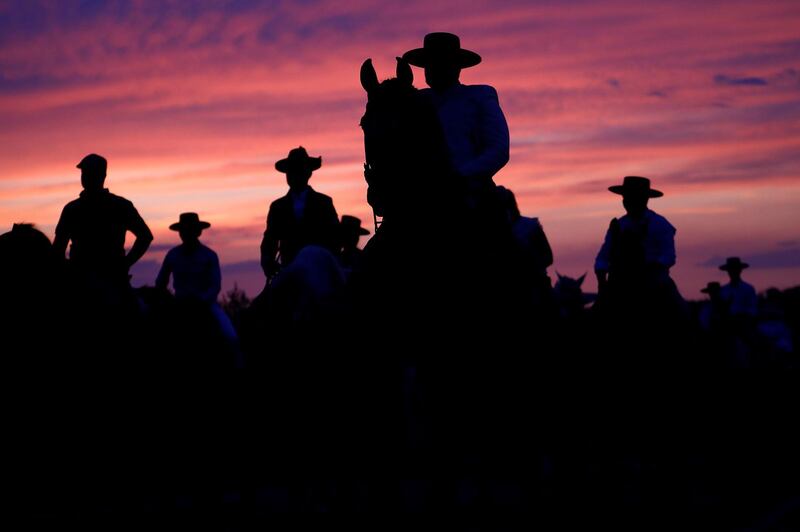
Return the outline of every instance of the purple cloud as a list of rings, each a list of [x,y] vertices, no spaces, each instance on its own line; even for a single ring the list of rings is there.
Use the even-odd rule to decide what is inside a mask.
[[[157,275],[160,269],[161,265],[160,261],[145,259],[137,262],[130,270],[132,277],[132,285],[135,287],[148,285],[153,287]]]
[[[765,86],[769,84],[766,79],[758,77],[746,77],[740,78],[732,77],[722,74],[718,74],[713,77],[715,83],[719,85],[734,86]]]
[[[173,248],[176,244],[151,244],[148,249],[148,253],[157,252],[164,252],[168,251]]]
[[[748,255],[742,257],[742,260],[750,264],[751,268],[772,269],[793,268],[800,267],[800,246],[796,245],[789,247],[779,247],[779,248]],[[698,266],[712,268],[718,268],[721,264],[725,263],[726,257],[714,256]]]

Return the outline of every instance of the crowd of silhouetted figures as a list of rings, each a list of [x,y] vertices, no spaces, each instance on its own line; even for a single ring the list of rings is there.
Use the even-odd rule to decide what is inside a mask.
[[[666,337],[646,337],[621,322],[610,323],[597,294],[582,292],[583,277],[575,279],[559,274],[551,289],[549,276],[533,288],[525,283],[513,288],[524,296],[512,298],[507,308],[480,308],[480,330],[465,331],[458,319],[467,320],[461,311],[434,295],[428,300],[406,301],[395,309],[364,305],[375,301],[359,292],[359,268],[345,270],[335,256],[316,246],[308,246],[290,267],[253,300],[236,287],[219,300],[235,331],[233,341],[222,333],[217,320],[204,304],[177,299],[167,289],[148,286],[130,289],[117,301],[100,301],[94,293],[79,293],[83,286],[72,279],[68,263],[53,256],[49,239],[32,226],[20,224],[0,237],[3,301],[3,334],[9,350],[15,353],[6,363],[33,368],[77,368],[184,369],[265,368],[281,359],[295,358],[313,350],[324,361],[326,352],[369,352],[369,357],[396,357],[412,367],[419,358],[446,358],[482,348],[491,350],[497,360],[505,349],[511,358],[533,366],[574,369],[584,367],[652,367],[696,369],[764,368],[783,369],[796,368],[800,362],[796,355],[800,317],[800,288],[768,290],[753,299],[746,311],[733,312],[720,283],[710,282],[703,291],[707,297],[687,303],[681,327],[670,330],[682,343]],[[434,317],[424,308],[433,303],[440,305]],[[678,348],[682,353],[665,351],[664,345]]]
[[[741,277],[748,264],[734,256],[719,267],[731,277],[728,284],[708,283],[708,301],[687,304],[669,274],[675,263],[675,228],[647,203],[663,195],[643,176],[627,176],[607,190],[621,197],[625,214],[611,221],[594,264],[598,294],[583,294],[580,279],[549,278],[554,255],[539,219],[521,215],[513,192],[495,184],[494,176],[509,161],[509,131],[493,87],[459,83],[460,71],[482,61],[452,34],[434,33],[398,60],[395,78],[380,82],[370,60],[363,62],[359,78],[369,100],[361,124],[365,140],[367,201],[375,214],[376,230],[362,251],[358,238],[369,233],[354,216],[338,216],[331,198],[308,185],[323,159],[298,146],[274,165],[285,176],[290,191],[270,204],[260,251],[266,286],[252,301],[236,290],[217,300],[221,285],[219,257],[199,239],[211,223],[188,211],[168,228],[180,234],[181,244],[168,251],[153,286],[131,288],[128,271],[147,251],[154,235],[131,202],[105,189],[107,159],[92,153],[80,160],[82,193],[63,208],[52,242],[32,226],[19,224],[0,237],[0,336],[11,385],[3,434],[13,513],[55,519],[171,515],[224,519],[222,528],[288,511],[493,511],[495,516],[516,514],[518,527],[555,520],[560,528],[606,527],[798,530],[800,458],[793,423],[795,401],[777,396],[781,386],[753,387],[725,370],[797,368],[799,290],[768,290],[761,298]],[[425,68],[429,89],[414,88],[411,65]],[[507,528],[495,518],[490,523],[470,522],[464,528]],[[247,368],[243,378],[219,370]],[[124,239],[129,231],[136,238],[127,252]]]
[[[426,238],[427,220],[409,195],[413,215],[390,208],[363,251],[356,244],[366,231],[354,217],[338,218],[328,197],[315,197],[306,182],[319,161],[298,148],[275,166],[290,182],[290,194],[272,205],[261,250],[266,286],[252,302],[236,289],[217,301],[221,281],[217,255],[199,241],[208,224],[195,213],[183,213],[172,226],[183,242],[168,252],[153,286],[131,288],[127,268],[145,253],[153,236],[130,203],[104,190],[105,159],[91,155],[81,162],[84,193],[64,209],[53,243],[32,225],[18,224],[0,237],[3,361],[13,372],[37,376],[11,384],[12,407],[7,426],[8,475],[15,511],[37,517],[98,519],[131,515],[219,516],[226,524],[286,511],[490,510],[578,524],[626,522],[675,526],[690,521],[709,528],[789,529],[798,522],[798,443],[784,417],[774,414],[795,403],[717,381],[730,369],[792,369],[797,366],[798,290],[769,290],[759,298],[741,276],[748,264],[733,256],[720,266],[731,282],[707,285],[708,300],[686,304],[668,275],[674,259],[673,227],[645,206],[656,193],[644,177],[628,177],[611,191],[622,195],[628,218],[613,219],[595,264],[600,293],[584,294],[579,280],[559,275],[554,287],[547,272],[554,258],[539,221],[521,216],[510,190],[494,186],[471,197],[440,198],[455,224],[438,240]],[[321,211],[316,232],[281,232],[281,217],[294,217],[293,184]],[[246,383],[220,383],[222,369],[247,368]],[[159,392],[156,378],[168,377],[178,398]],[[138,238],[127,255],[122,245],[128,229]]]
[[[221,302],[238,334],[233,346],[207,307],[179,301],[168,292],[151,287],[131,289],[129,299],[106,305],[75,291],[66,263],[54,259],[48,239],[30,226],[19,226],[2,237],[4,359],[8,368],[41,371],[45,384],[33,385],[12,418],[9,440],[17,511],[40,517],[93,519],[123,515],[215,516],[233,522],[288,511],[463,510],[526,511],[530,523],[549,518],[565,523],[610,522],[697,523],[717,529],[790,530],[798,518],[796,438],[763,416],[776,410],[762,398],[724,391],[716,400],[683,402],[669,385],[655,384],[667,404],[646,400],[646,412],[631,404],[656,395],[653,390],[612,403],[593,395],[609,382],[627,387],[655,373],[673,379],[717,379],[728,368],[795,368],[800,294],[798,288],[761,294],[752,320],[729,315],[711,283],[708,300],[688,304],[685,327],[675,338],[651,338],[609,325],[593,295],[581,293],[581,280],[561,277],[545,298],[536,286],[515,292],[540,298],[525,306],[518,299],[476,317],[438,301],[435,314],[420,300],[395,309],[361,305],[375,300],[359,292],[358,268],[347,282],[327,254],[313,247],[299,254],[294,267],[253,301],[234,289]],[[182,398],[157,402],[150,383],[154,375],[202,380]],[[207,371],[239,367],[251,370],[244,392],[213,383]],[[317,292],[304,291],[328,267],[336,283]],[[482,294],[482,304],[498,301]]]

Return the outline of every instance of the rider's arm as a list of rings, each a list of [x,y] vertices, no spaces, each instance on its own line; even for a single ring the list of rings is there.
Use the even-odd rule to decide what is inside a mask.
[[[474,179],[481,179],[490,178],[506,165],[509,160],[510,142],[508,124],[500,106],[496,90],[489,86],[471,86],[472,90],[476,92],[475,101],[479,108],[478,141],[478,152],[475,157],[461,163],[457,169],[462,176]]]

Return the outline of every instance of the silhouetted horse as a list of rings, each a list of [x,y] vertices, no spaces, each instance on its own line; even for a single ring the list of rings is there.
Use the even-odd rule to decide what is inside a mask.
[[[413,74],[408,64],[398,58],[396,73],[397,77],[380,82],[369,58],[361,67],[361,83],[368,96],[366,111],[361,120],[361,126],[364,132],[366,161],[365,174],[368,185],[368,201],[378,216],[383,216],[386,224],[417,225],[413,229],[429,227],[434,215],[451,203],[456,190],[457,181],[450,167],[444,136],[435,110],[413,85]]]
[[[409,65],[398,58],[395,78],[380,82],[369,58],[361,67],[361,83],[368,96],[366,111],[361,120],[365,145],[365,176],[368,186],[367,200],[382,221],[364,250],[362,270],[352,275],[359,322],[363,325],[364,352],[383,365],[372,370],[388,379],[383,386],[383,401],[373,399],[372,408],[383,411],[378,418],[388,425],[399,425],[398,420],[405,414],[405,425],[417,433],[421,417],[430,415],[410,408],[424,378],[424,388],[443,390],[439,369],[444,368],[443,357],[417,357],[432,352],[442,353],[453,352],[456,347],[438,348],[450,339],[459,340],[448,333],[453,317],[443,318],[455,304],[453,300],[461,284],[456,274],[462,265],[453,236],[458,217],[455,213],[463,193],[451,168],[443,132],[435,109],[413,85],[413,75]],[[417,438],[415,434],[408,433],[387,439],[394,445]],[[431,350],[420,350],[419,345],[424,341]],[[405,466],[399,459],[395,465],[400,471]],[[391,454],[403,458],[402,453],[390,450]]]
[[[432,466],[441,472],[490,448],[521,440],[510,436],[514,422],[523,404],[518,385],[509,385],[510,374],[522,379],[526,372],[517,370],[531,358],[515,349],[515,334],[528,331],[511,323],[526,321],[519,318],[514,298],[520,296],[512,264],[513,235],[504,210],[498,203],[494,224],[467,202],[466,181],[453,170],[438,114],[426,95],[414,88],[411,68],[399,59],[395,78],[379,82],[370,59],[361,66],[361,83],[368,96],[367,109],[361,121],[365,140],[367,197],[376,214],[384,219],[365,249],[364,272],[354,279],[367,310],[362,321],[368,328],[364,338],[376,355],[390,360],[389,353],[399,353],[395,375],[402,376],[396,393],[405,400],[394,409],[403,411],[408,423],[407,441],[422,440],[435,465],[423,458],[410,462],[407,467]],[[487,463],[507,450],[482,455]],[[529,338],[527,349],[537,350],[536,338]]]
[[[559,308],[560,315],[563,319],[570,320],[578,318],[584,314],[587,305],[595,301],[596,294],[582,292],[582,285],[587,274],[584,274],[578,278],[572,278],[561,274],[557,272],[557,281],[554,287],[554,295]]]
[[[383,217],[380,226],[365,248],[365,270],[369,307],[379,315],[382,322],[408,319],[413,313],[415,328],[438,317],[444,307],[449,307],[454,294],[461,293],[456,287],[465,265],[456,236],[461,229],[459,211],[463,203],[464,187],[451,167],[442,129],[436,111],[426,98],[413,86],[413,75],[409,65],[398,58],[396,77],[380,82],[369,58],[361,67],[361,83],[368,96],[366,111],[361,120],[365,144],[365,177],[368,184],[367,199],[377,215]]]
[[[168,291],[146,286],[134,289],[143,314],[138,322],[140,336],[146,338],[147,349],[140,354],[138,363],[156,368],[189,370],[194,369],[218,369],[234,367],[234,354],[225,339],[217,321],[206,304],[178,300]]]
[[[597,340],[596,332],[594,328],[594,317],[588,305],[596,300],[596,294],[583,292],[582,285],[587,274],[574,278],[556,272],[557,280],[553,289],[554,298],[558,312],[558,319],[553,332],[554,354],[554,361],[557,365],[566,366],[581,365],[587,362],[598,362],[602,359],[593,354],[595,344]]]
[[[420,94],[413,85],[413,76],[410,66],[400,59],[397,64],[397,77],[380,83],[369,58],[361,67],[361,83],[368,96],[366,111],[361,121],[365,142],[365,177],[368,184],[367,198],[376,215],[383,217],[381,225],[366,247],[368,267],[381,270],[383,274],[390,273],[393,287],[400,278],[413,279],[403,291],[418,285],[425,269],[441,259],[437,252],[437,246],[427,238],[439,222],[448,223],[447,207],[453,203],[452,196],[456,181],[449,166],[444,138],[435,110]]]

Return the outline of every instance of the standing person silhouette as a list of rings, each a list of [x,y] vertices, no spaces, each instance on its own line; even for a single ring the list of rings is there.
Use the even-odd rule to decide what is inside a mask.
[[[339,219],[331,198],[312,189],[308,184],[313,172],[321,167],[322,161],[321,157],[310,157],[302,146],[290,151],[287,157],[276,162],[275,167],[280,173],[285,173],[289,191],[286,195],[274,201],[270,206],[267,218],[266,228],[261,245],[261,266],[268,279],[272,278],[282,266],[288,265],[302,248],[308,245],[318,245],[326,248],[336,255],[339,250]]]
[[[130,200],[110,193],[104,185],[107,174],[107,160],[96,154],[88,154],[76,167],[81,169],[81,183],[84,189],[78,199],[72,201],[65,206],[56,227],[53,248],[57,256],[63,258],[70,241],[69,266],[78,286],[89,299],[103,307],[116,307],[126,304],[130,289],[128,272],[131,266],[143,256],[153,239],[152,233]],[[128,230],[136,237],[130,251],[126,254],[124,246]]]

